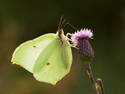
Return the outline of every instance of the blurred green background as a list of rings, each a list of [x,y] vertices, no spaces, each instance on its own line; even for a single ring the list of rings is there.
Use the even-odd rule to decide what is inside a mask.
[[[92,63],[92,67],[94,74],[95,78],[100,77],[103,79],[104,86],[106,94],[125,94],[125,0],[66,0],[44,0],[46,1],[40,0],[0,0],[0,59],[0,94],[96,94],[92,88],[89,80],[87,75],[85,71],[85,66],[81,64],[77,58],[78,57],[77,52],[74,48],[73,53],[74,58],[72,68],[70,73],[62,80],[54,86],[36,81],[33,77],[32,74],[23,69],[18,66],[11,64],[10,60],[13,52],[16,47],[23,42],[30,40],[39,36],[43,34],[51,32],[56,33],[60,17],[62,15],[73,25],[79,29],[84,27],[93,29],[94,35],[94,40],[91,40],[95,53],[95,58]],[[65,33],[69,32],[73,34],[74,30],[68,26],[64,28]]]

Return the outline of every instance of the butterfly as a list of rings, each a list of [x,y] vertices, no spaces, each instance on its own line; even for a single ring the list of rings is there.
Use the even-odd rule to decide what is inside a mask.
[[[70,70],[72,63],[72,53],[70,44],[67,37],[64,34],[64,32],[62,28],[62,24],[66,21],[61,19],[63,19],[63,17],[61,17],[60,23],[58,27],[57,33],[50,33],[42,35],[32,40],[27,41],[18,46],[15,50],[12,56],[11,63],[19,65],[28,71],[32,73],[36,80],[54,85],[59,81],[67,74],[71,71]]]

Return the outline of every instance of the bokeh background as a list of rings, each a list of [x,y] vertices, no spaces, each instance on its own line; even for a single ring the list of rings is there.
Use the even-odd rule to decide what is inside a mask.
[[[10,60],[13,52],[16,47],[23,42],[30,40],[39,36],[43,34],[53,32],[53,33],[57,31],[57,29],[60,17],[62,15],[73,25],[79,29],[84,27],[92,29],[94,33],[94,38],[91,42],[93,46],[95,53],[95,58],[92,63],[92,67],[94,74],[95,78],[99,77],[103,79],[104,86],[106,94],[125,94],[125,0],[66,0],[10,0],[0,0],[0,94],[95,94],[94,90],[93,90],[85,70],[85,66],[78,60],[77,50],[73,49],[73,63],[71,71],[66,77],[54,86],[36,81],[33,77],[32,74],[23,69],[18,66],[11,64]],[[65,33],[69,32],[71,33],[75,32],[71,27],[67,26],[64,29]]]

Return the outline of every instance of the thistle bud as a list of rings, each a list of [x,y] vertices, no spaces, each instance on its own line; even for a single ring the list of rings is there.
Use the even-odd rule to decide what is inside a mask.
[[[81,29],[81,30],[76,32],[73,34],[72,34],[71,38],[73,42],[74,45],[78,47],[78,52],[80,56],[80,59],[85,62],[91,62],[91,60],[92,60],[94,56],[94,52],[91,45],[89,41],[89,38],[92,38],[93,34],[91,30],[89,29]]]

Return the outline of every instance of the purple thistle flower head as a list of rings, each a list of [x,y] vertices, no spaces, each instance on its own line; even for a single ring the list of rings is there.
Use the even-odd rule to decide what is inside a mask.
[[[93,34],[91,30],[89,29],[81,29],[81,30],[76,32],[73,34],[72,34],[71,38],[73,42],[74,45],[78,45],[78,40],[81,39],[87,39],[92,38]]]
[[[91,30],[89,29],[81,29],[81,30],[76,32],[73,34],[72,34],[71,38],[73,42],[74,45],[78,47],[78,51],[81,59],[82,60],[85,62],[91,62],[91,60],[92,60],[94,56],[94,52],[92,48],[91,44],[90,44],[88,39],[91,38],[92,38],[93,34]]]

